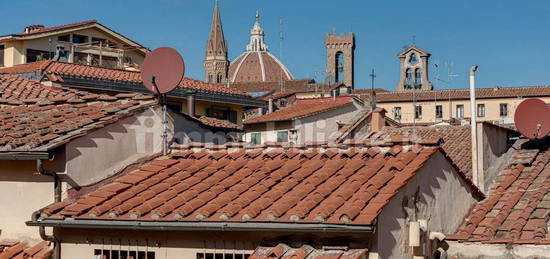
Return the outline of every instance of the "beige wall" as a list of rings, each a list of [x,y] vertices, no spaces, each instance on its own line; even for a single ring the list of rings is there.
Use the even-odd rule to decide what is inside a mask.
[[[456,118],[456,105],[464,105],[464,117],[470,118],[470,104],[469,100],[451,100],[451,102],[448,100],[426,101],[418,101],[417,105],[422,106],[422,118],[414,120],[414,115],[413,102],[381,102],[377,103],[378,107],[386,109],[388,117],[395,119],[394,114],[394,107],[401,107],[402,118],[399,122],[404,123],[430,123],[437,122],[451,118]],[[514,114],[516,107],[526,98],[500,98],[498,99],[480,99],[476,100],[476,104],[485,104],[485,117],[478,117],[478,120],[487,121],[501,120],[506,118],[513,119]],[[500,117],[500,103],[508,103],[508,116],[504,117]],[[443,118],[439,119],[435,118],[435,109],[436,105],[442,105],[443,109]],[[550,97],[544,97],[539,99],[541,99],[547,103],[550,103]],[[451,107],[451,112],[449,112],[449,107]]]
[[[453,241],[448,243],[450,248],[446,251],[449,258],[471,259],[485,258],[484,259],[545,259],[550,259],[550,245],[540,245],[518,244],[493,244],[471,243],[461,243]]]
[[[315,115],[299,119],[294,121],[294,126],[297,130],[297,135],[298,143],[304,143],[310,141],[324,141],[333,140],[338,133],[338,122],[349,122],[362,108],[359,104],[353,103],[355,104],[345,106]]]
[[[323,243],[328,244],[337,244],[343,240],[353,248],[365,248],[370,238],[369,234],[358,234],[344,233],[340,234],[318,233],[309,233],[261,232],[243,232],[209,231],[198,232],[188,231],[143,231],[121,230],[115,231],[87,229],[56,229],[56,236],[62,241],[61,252],[62,258],[92,258],[95,249],[131,250],[148,251],[155,251],[155,259],[197,259],[197,253],[241,253],[251,254],[258,245],[269,245],[274,246],[282,242],[297,247],[303,246],[304,242],[317,248],[322,248]],[[332,242],[326,240],[337,240]],[[133,246],[128,246],[129,242]]]
[[[231,109],[232,110],[237,112],[237,124],[242,126],[243,114],[244,107],[241,105],[232,104],[224,103],[219,103],[204,101],[197,100],[196,102],[195,100],[195,115],[206,116],[207,114],[207,109],[213,106],[220,107],[227,107]],[[180,98],[182,105],[182,112],[188,114],[187,100],[181,100]]]
[[[162,113],[160,107],[153,107],[135,116],[129,117],[101,129],[91,132],[84,136],[70,142],[65,145],[66,166],[65,171],[67,175],[67,179],[73,187],[78,186],[82,186],[91,184],[110,176],[140,158],[162,151]]]
[[[443,155],[438,151],[424,166],[390,202],[382,211],[378,218],[377,227],[377,241],[371,252],[377,253],[378,257],[373,256],[372,258],[411,258],[412,251],[408,244],[408,221],[413,220],[426,220],[428,231],[447,233],[451,233],[455,231],[472,205],[475,201],[469,188]],[[414,205],[404,209],[404,199],[412,200],[416,192],[419,198],[416,214],[413,211]],[[424,251],[417,251],[417,256],[423,253],[426,257],[431,255],[430,246],[427,236],[423,235]]]
[[[355,103],[354,104],[345,106],[325,112],[310,116],[290,121],[286,123],[280,122],[271,122],[259,124],[247,125],[245,127],[245,133],[242,141],[251,142],[252,137],[252,133],[261,133],[263,144],[267,141],[272,142],[277,142],[277,132],[280,131],[296,130],[295,142],[291,137],[292,133],[289,133],[289,141],[299,145],[309,141],[326,141],[334,139],[334,138],[338,132],[338,126],[337,122],[347,122],[357,114],[362,108],[361,104]]]
[[[4,42],[6,43],[1,43],[5,45],[4,59],[4,65],[5,67],[9,67],[17,64],[21,64],[24,63],[25,59],[24,55],[25,51],[24,47],[22,42]]]
[[[23,161],[23,160],[16,161],[0,160],[0,239],[23,240],[37,241],[40,240],[37,227],[27,227],[24,222],[30,220],[33,212],[42,207],[54,201],[54,186],[52,177],[37,174],[36,161],[32,160]]]

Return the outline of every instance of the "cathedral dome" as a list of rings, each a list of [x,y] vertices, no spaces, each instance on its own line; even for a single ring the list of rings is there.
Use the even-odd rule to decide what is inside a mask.
[[[229,68],[229,74],[228,78],[230,82],[273,82],[281,80],[293,80],[294,78],[290,72],[275,56],[268,52],[268,48],[264,41],[264,31],[261,27],[259,21],[259,15],[256,13],[256,21],[251,31],[251,35],[250,42],[247,46],[246,51],[232,62]]]
[[[255,51],[251,52],[246,52],[239,56],[236,60],[232,62],[229,68],[229,79],[232,82],[271,82],[278,81],[282,79],[286,81],[289,80],[293,80],[294,78],[290,72],[277,58],[267,51]]]

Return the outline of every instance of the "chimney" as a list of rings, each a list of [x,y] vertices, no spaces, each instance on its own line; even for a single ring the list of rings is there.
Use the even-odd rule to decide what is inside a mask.
[[[271,97],[268,101],[268,109],[267,113],[272,113],[274,110],[273,100]]]
[[[193,94],[191,94],[187,96],[187,103],[188,111],[188,115],[192,117],[195,117],[195,98]]]
[[[385,126],[385,115],[386,111],[385,110],[381,108],[377,108],[371,112],[371,132],[378,132],[382,130]]]
[[[24,30],[24,33],[30,33],[34,32],[39,31],[45,28],[45,26],[43,25],[28,25],[30,26],[26,26]]]

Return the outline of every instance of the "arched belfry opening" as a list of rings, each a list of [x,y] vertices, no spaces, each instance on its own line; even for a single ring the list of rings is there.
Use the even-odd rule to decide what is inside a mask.
[[[422,72],[420,68],[416,68],[415,71],[415,79],[414,84],[416,89],[421,89],[422,87]]]
[[[335,82],[337,82],[339,83],[343,81],[345,77],[345,73],[344,72],[345,68],[344,61],[344,56],[343,52],[339,51],[337,53],[336,51],[335,62],[336,69],[335,78]]]
[[[333,34],[326,34],[326,38],[327,62],[327,73],[326,77],[331,84],[337,82],[342,83],[346,86],[353,88],[354,86],[354,60],[355,40],[353,32],[348,34],[343,33],[338,35],[334,31]]]
[[[429,62],[429,58],[431,54],[413,45],[406,48],[398,54],[400,61],[400,80],[396,87],[396,91],[421,90],[433,90],[433,86],[429,80],[428,74]]]

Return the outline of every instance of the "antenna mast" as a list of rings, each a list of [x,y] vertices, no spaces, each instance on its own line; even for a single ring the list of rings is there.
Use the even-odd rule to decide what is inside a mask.
[[[371,108],[373,112],[376,108],[376,98],[374,89],[376,74],[375,75],[375,70],[373,67],[371,74],[369,75],[371,78],[371,99],[370,97],[371,104]]]
[[[280,18],[279,23],[279,56],[282,62],[283,60],[283,50],[284,32],[284,26],[283,28],[284,23],[283,18]],[[280,90],[281,92],[285,92],[285,89],[283,76],[283,72],[281,69],[280,74],[280,80],[279,82],[280,86]]]

